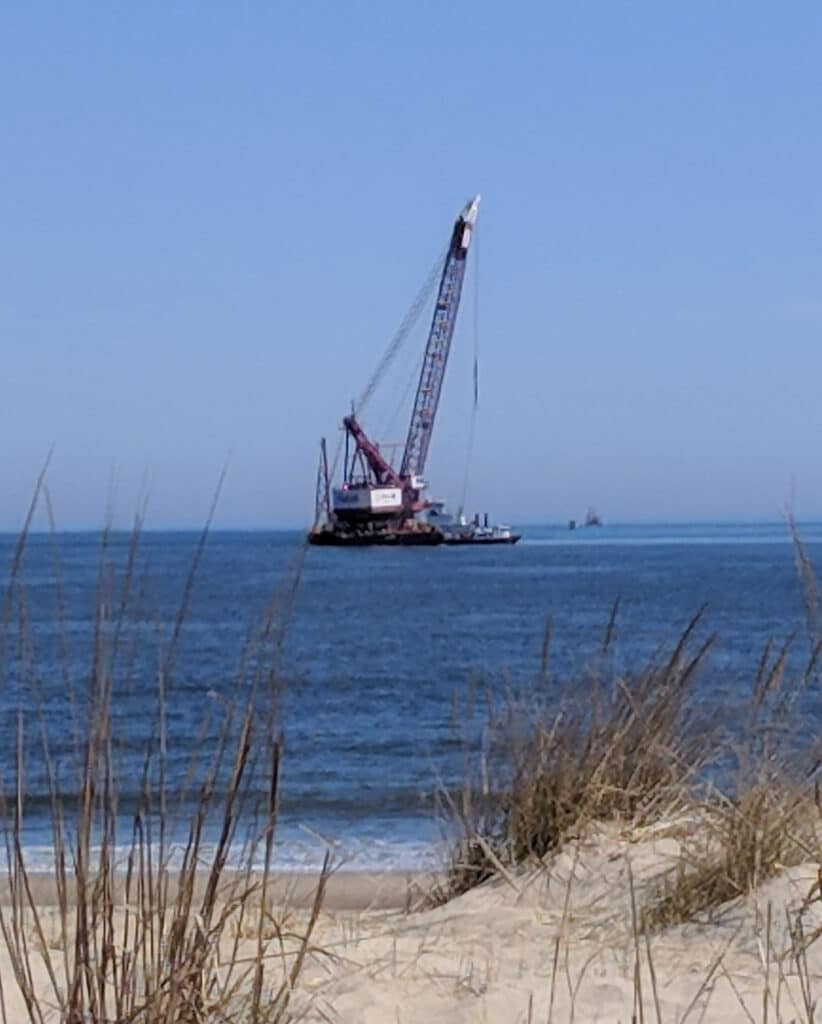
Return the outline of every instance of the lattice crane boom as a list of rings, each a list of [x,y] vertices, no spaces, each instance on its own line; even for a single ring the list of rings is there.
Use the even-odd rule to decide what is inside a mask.
[[[455,223],[441,278],[415,399],[399,476],[408,481],[423,474],[426,462],[457,317],[466,267],[466,259],[476,222],[480,198],[476,196],[465,207]]]

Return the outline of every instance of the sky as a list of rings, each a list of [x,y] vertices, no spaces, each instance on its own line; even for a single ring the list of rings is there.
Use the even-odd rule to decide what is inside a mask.
[[[215,524],[227,527],[295,526],[311,521],[319,437],[336,444],[340,418],[361,390],[447,239],[453,219],[469,197],[482,193],[478,232],[427,469],[434,493],[458,503],[464,486],[474,346],[479,352],[480,397],[466,503],[507,521],[561,522],[593,505],[611,522],[776,518],[793,494],[799,516],[822,518],[822,6],[813,2],[561,3],[180,2],[139,4],[35,3],[0,6],[0,530],[20,527],[40,466],[53,447],[47,481],[59,526],[97,527],[110,509],[125,523],[145,496],[150,527],[190,527],[203,523],[223,465],[228,467]],[[422,327],[406,356],[412,369],[425,341]]]

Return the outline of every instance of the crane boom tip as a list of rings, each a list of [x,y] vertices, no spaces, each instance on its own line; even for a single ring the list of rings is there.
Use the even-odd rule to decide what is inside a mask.
[[[467,224],[473,226],[476,220],[481,197],[478,193],[474,198],[467,203],[461,214],[461,219]]]

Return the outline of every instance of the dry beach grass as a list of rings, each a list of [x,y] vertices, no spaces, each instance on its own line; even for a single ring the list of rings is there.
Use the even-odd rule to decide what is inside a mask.
[[[6,969],[0,989],[0,1010],[5,1021],[126,1022],[149,1023],[241,1019],[273,1023],[289,1019],[292,995],[306,959],[313,954],[312,938],[330,870],[328,857],[315,886],[310,913],[297,932],[288,925],[288,906],[271,904],[272,872],[281,746],[277,732],[277,675],[282,632],[301,567],[301,554],[274,592],[264,617],[250,636],[234,681],[217,714],[203,724],[203,736],[210,739],[204,759],[191,761],[181,788],[173,789],[168,781],[167,701],[175,680],[176,655],[208,529],[202,532],[170,631],[158,637],[155,679],[141,681],[155,689],[154,714],[142,754],[138,798],[132,807],[122,806],[121,722],[114,712],[120,688],[132,669],[137,554],[142,537],[142,521],[135,522],[124,567],[116,585],[109,561],[109,532],[103,533],[87,693],[78,696],[66,669],[67,710],[75,717],[73,772],[57,768],[51,750],[21,570],[34,504],[15,551],[3,611],[3,658],[16,648],[21,679],[27,687],[28,707],[20,711],[14,784],[0,792],[8,874],[0,918]],[[22,845],[30,761],[45,772],[51,808],[54,906],[45,909],[38,901]],[[187,839],[181,846],[171,843],[171,824],[185,812]],[[47,500],[41,478],[35,497]]]

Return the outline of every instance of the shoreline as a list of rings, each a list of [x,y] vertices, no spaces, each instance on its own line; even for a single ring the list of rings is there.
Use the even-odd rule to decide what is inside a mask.
[[[332,871],[327,879],[323,909],[330,912],[407,911],[419,901],[419,897],[430,890],[436,875],[430,871],[372,871],[340,868]],[[270,902],[300,910],[311,908],[321,874],[315,870],[299,871],[274,871],[269,878]],[[53,872],[39,870],[27,873],[32,899],[36,907],[53,907],[59,904],[57,881]],[[12,906],[8,873],[0,874],[0,907]],[[244,874],[225,871],[220,888],[226,888],[244,878]],[[195,892],[199,897],[206,884],[208,869],[204,867],[197,872]],[[67,872],[69,906],[75,906],[74,882],[71,874]],[[117,897],[122,898],[125,881],[125,872],[118,875]],[[168,871],[173,892],[176,872],[173,868]],[[261,876],[256,871],[251,877],[258,881]]]

